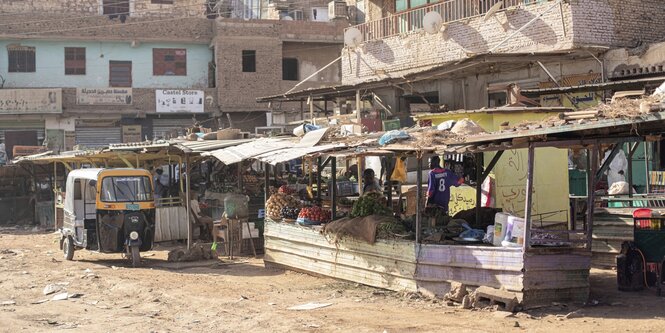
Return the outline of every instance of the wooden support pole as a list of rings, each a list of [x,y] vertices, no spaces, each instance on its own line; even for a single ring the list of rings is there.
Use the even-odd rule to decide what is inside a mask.
[[[331,172],[332,184],[331,189],[329,189],[331,197],[331,204],[332,220],[336,220],[336,212],[337,204],[336,206],[337,194],[337,176],[336,178],[337,168],[336,169],[337,162],[336,157],[332,157],[331,166]]]
[[[598,145],[594,145],[590,151],[587,148],[587,152],[589,156],[589,161],[587,177],[588,177],[587,182],[587,204],[585,224],[586,224],[587,240],[587,247],[590,251],[592,247],[593,219],[595,200],[595,185],[597,180],[595,179],[598,160],[599,149]]]
[[[482,183],[483,179],[482,160],[483,153],[475,153],[476,167],[476,196],[475,211],[475,215],[476,225],[481,225],[482,193]]]
[[[628,163],[627,171],[628,173],[627,178],[629,186],[629,198],[633,198],[633,157],[639,144],[639,142],[635,142],[629,146],[629,150],[627,159]],[[633,202],[632,200],[628,203],[630,203],[630,207],[633,207]]]
[[[264,173],[265,171],[264,180],[264,210],[265,208],[265,204],[268,200],[270,196],[270,173],[271,165],[265,162],[264,167]]]
[[[190,189],[190,184],[191,172],[189,164],[190,159],[189,154],[185,154],[185,171],[186,175],[185,182],[186,210],[187,210],[186,216],[187,230],[187,250],[191,249],[192,242],[193,238],[193,231],[191,223],[191,219],[190,215],[192,214],[191,206]],[[182,170],[182,166],[180,166],[179,170]]]
[[[422,212],[422,179],[423,161],[423,157],[419,156],[417,160],[417,172],[416,179],[417,177],[416,186],[416,243],[420,243],[421,241]]]
[[[321,173],[322,165],[322,159],[319,155],[319,157],[317,157],[317,178],[316,176],[317,184],[317,200],[321,203],[322,185]]]
[[[530,247],[531,230],[532,220],[532,216],[534,177],[535,153],[535,149],[533,145],[530,145],[528,149],[528,158],[526,189],[525,212],[524,235],[524,240],[523,249],[525,253]]]

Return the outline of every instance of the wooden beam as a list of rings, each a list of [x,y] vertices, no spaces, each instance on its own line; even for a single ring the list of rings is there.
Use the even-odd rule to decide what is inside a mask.
[[[623,141],[618,141],[615,145],[610,153],[610,155],[605,159],[600,168],[596,173],[595,176],[596,181],[600,179],[603,173],[608,169],[610,164],[614,158],[618,153],[618,152],[622,147],[624,143]],[[612,184],[607,184],[610,185]]]
[[[492,159],[483,173],[482,172],[482,177],[480,181],[482,183],[493,169],[504,152],[504,150],[499,150]]]
[[[476,171],[476,194],[475,215],[476,225],[480,225],[481,221],[482,195],[482,183],[484,179],[484,174],[482,168],[482,163],[481,158],[483,155],[483,153],[475,153]],[[497,154],[495,157],[492,162],[493,162],[497,159],[496,157],[501,155]]]
[[[336,165],[336,157],[332,157],[331,172],[332,183],[332,187],[333,188],[329,189],[331,196],[331,204],[332,220],[336,220],[336,211],[337,205],[336,206],[337,193],[337,185],[336,170],[337,172]]]
[[[129,168],[134,168],[134,166],[124,157],[119,153],[118,152],[117,156],[120,160],[124,162]]]
[[[635,142],[629,146],[628,157],[627,156],[628,166],[628,176],[627,178],[629,186],[629,195],[628,193],[629,198],[633,198],[633,157],[639,144],[639,142]],[[634,202],[630,201],[630,207],[633,207],[633,203]]]
[[[193,237],[193,232],[190,218],[191,212],[190,184],[191,172],[189,166],[189,154],[185,154],[185,167],[187,175],[185,181],[186,208],[187,210],[186,214],[187,232],[187,250],[191,249]],[[182,165],[178,168],[182,171]]]

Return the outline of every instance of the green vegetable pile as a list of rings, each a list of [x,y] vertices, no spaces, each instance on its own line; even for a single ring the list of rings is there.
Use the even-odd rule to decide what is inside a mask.
[[[388,216],[392,213],[390,209],[385,205],[385,200],[380,193],[376,193],[372,192],[365,195],[359,198],[354,204],[351,213],[351,217],[363,217],[371,215],[384,215]]]

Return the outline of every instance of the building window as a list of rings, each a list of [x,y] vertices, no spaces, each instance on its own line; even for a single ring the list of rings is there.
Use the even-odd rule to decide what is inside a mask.
[[[174,0],[151,0],[151,3],[154,4],[173,4],[174,2]]]
[[[298,73],[298,60],[295,58],[283,58],[282,61],[282,79],[285,80],[297,81],[299,76]]]
[[[439,1],[437,0],[395,0],[395,6],[396,12],[404,11],[410,9],[418,7],[424,6],[430,3],[435,3]]]
[[[35,47],[14,47],[8,49],[8,72],[36,72],[35,55]]]
[[[187,75],[186,56],[186,49],[161,49],[155,48],[153,51],[153,75],[157,76],[170,75],[185,76]]]
[[[108,15],[114,17],[122,14],[128,16],[130,9],[129,0],[103,0],[103,15]]]
[[[109,61],[109,87],[132,87],[132,61]]]
[[[86,75],[86,49],[78,47],[65,47],[65,75]]]
[[[256,51],[254,50],[243,50],[242,53],[242,71],[245,72],[256,72]]]

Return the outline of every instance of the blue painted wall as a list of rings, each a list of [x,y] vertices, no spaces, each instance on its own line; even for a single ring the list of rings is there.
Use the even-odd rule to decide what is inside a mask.
[[[208,63],[213,60],[212,52],[206,44],[150,43],[141,43],[136,47],[131,47],[130,42],[120,42],[40,41],[27,40],[19,43],[23,46],[36,47],[36,73],[8,73],[8,58],[7,45],[18,41],[0,41],[0,75],[5,78],[5,88],[44,87],[108,87],[109,79],[109,61],[132,61],[132,72],[133,88],[208,88]],[[183,48],[187,50],[187,76],[153,76],[152,53],[152,48]],[[64,47],[86,47],[86,75],[64,75],[64,51]]]

